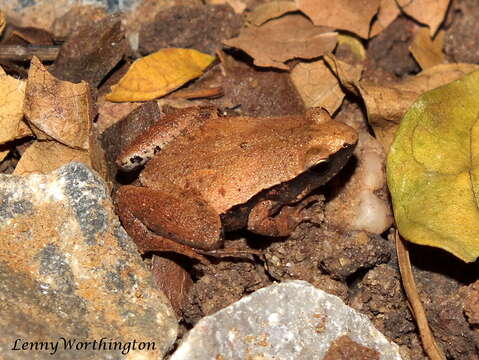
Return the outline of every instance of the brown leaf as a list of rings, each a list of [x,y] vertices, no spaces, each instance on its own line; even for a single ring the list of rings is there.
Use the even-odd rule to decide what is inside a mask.
[[[294,1],[283,1],[279,0],[265,3],[258,6],[248,15],[248,20],[257,26],[261,25],[267,21],[272,19],[277,18],[287,13],[299,10],[298,9]]]
[[[84,80],[91,84],[93,87],[97,87],[105,77],[122,58],[127,48],[124,32],[121,27],[121,18],[118,16],[110,16],[100,21],[92,23],[78,29],[68,37],[67,41],[62,46],[53,66],[52,74],[59,79],[77,83]]]
[[[0,145],[23,136],[23,132],[21,127],[23,115],[23,108],[25,93],[25,82],[14,78],[6,74],[0,66]]]
[[[285,70],[290,69],[283,63],[289,60],[295,58],[309,59],[321,56],[333,50],[336,44],[338,34],[323,27],[314,26],[308,19],[301,15],[288,15],[281,18],[272,20],[259,27],[253,26],[242,30],[239,37],[224,41],[224,44],[231,47],[240,48],[254,58],[255,65],[266,67],[273,67]]]
[[[441,30],[433,41],[431,38],[429,29],[423,27],[418,30],[409,49],[417,62],[423,70],[446,62],[445,56],[442,50],[444,45],[444,40],[445,32]]]
[[[81,27],[88,25],[94,24],[102,20],[108,16],[105,8],[91,5],[75,5],[65,14],[55,20],[52,26],[52,31],[55,38],[61,40],[65,39],[72,33],[77,31]]]
[[[307,108],[314,107],[323,107],[332,115],[341,105],[345,95],[336,76],[332,73],[330,67],[322,60],[310,63],[301,63],[295,66],[291,73],[291,78],[302,98]],[[355,82],[359,80],[362,66],[353,67],[343,63],[344,67],[348,66],[348,70],[354,73],[352,76]]]
[[[405,13],[421,23],[429,26],[432,37],[436,32],[444,18],[446,12],[449,4],[449,0],[397,0],[398,5],[400,6]]]
[[[119,121],[131,112],[136,108],[142,105],[141,103],[132,102],[118,103],[104,101],[98,105],[98,117],[96,123],[96,127],[101,135],[105,130]]]
[[[15,175],[26,175],[32,173],[46,174],[72,161],[80,161],[90,166],[90,159],[87,151],[70,148],[55,141],[36,141],[27,148],[17,165],[14,172]]]
[[[229,4],[232,7],[236,14],[241,14],[245,10],[247,6],[245,2],[246,1],[238,0],[210,0],[209,3],[213,5],[225,4]]]
[[[381,32],[397,18],[400,14],[400,10],[395,0],[380,0],[379,10],[378,14],[376,18],[373,22],[371,26],[370,37],[373,37],[377,35]]]
[[[315,25],[322,25],[337,29],[348,30],[358,35],[363,38],[368,38],[371,21],[378,11],[380,0],[338,0],[334,1],[328,0],[296,0],[297,7],[310,18]]]
[[[386,151],[388,151],[399,123],[403,115],[410,106],[422,93],[453,81],[472,71],[477,70],[479,66],[471,64],[440,64],[426,70],[416,76],[407,79],[401,82],[382,86],[371,85],[364,83],[357,83],[356,85],[366,105],[368,116],[368,120],[372,127],[376,136],[382,143]]]
[[[0,35],[2,34],[4,29],[6,25],[6,20],[5,15],[0,9]]]
[[[36,136],[40,138],[52,138],[72,148],[88,150],[89,136],[91,125],[91,98],[89,85],[85,82],[78,84],[58,80],[48,72],[38,59],[34,57],[31,63],[26,89],[24,112]]]

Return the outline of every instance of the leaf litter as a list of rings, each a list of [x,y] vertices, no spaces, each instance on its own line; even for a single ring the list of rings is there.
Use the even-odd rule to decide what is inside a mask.
[[[389,0],[324,2],[319,12],[320,2],[298,0],[267,2],[255,8],[243,1],[231,1],[237,13],[243,12],[249,23],[244,26],[238,37],[216,33],[214,41],[208,43],[208,52],[197,69],[190,72],[178,69],[181,62],[186,68],[196,62],[162,60],[157,77],[152,77],[151,66],[143,67],[135,76],[125,75],[121,81],[113,80],[118,69],[140,58],[137,49],[147,49],[146,41],[142,47],[140,29],[152,28],[156,16],[166,9],[159,5],[140,5],[119,30],[116,24],[108,39],[118,39],[132,49],[123,48],[110,59],[92,58],[84,64],[75,62],[74,52],[66,57],[68,46],[84,48],[80,43],[89,38],[73,20],[98,16],[98,20],[106,18],[106,14],[89,9],[83,13],[79,8],[69,14],[66,10],[49,12],[64,15],[63,20],[49,19],[32,20],[31,24],[36,24],[66,40],[58,58],[49,69],[61,79],[55,79],[37,59],[33,60],[27,80],[0,76],[0,83],[23,85],[27,90],[25,100],[21,96],[0,115],[3,144],[0,153],[14,152],[16,139],[28,136],[31,127],[36,137],[17,165],[16,173],[46,172],[72,159],[79,159],[98,169],[113,185],[116,180],[106,173],[104,160],[96,142],[109,124],[119,124],[133,112],[129,120],[134,122],[141,101],[162,97],[157,110],[160,115],[174,110],[175,106],[183,106],[216,104],[225,113],[247,113],[256,116],[279,115],[290,112],[297,113],[308,107],[323,106],[332,114],[344,117],[351,102],[363,102],[368,121],[384,148],[388,151],[399,125],[407,127],[408,111],[415,102],[429,96],[427,92],[449,83],[477,69],[477,65],[454,63],[460,58],[456,53],[454,59],[443,52],[443,41],[448,35],[441,30],[449,1],[434,2],[429,0],[397,1]],[[371,69],[372,57],[367,45],[393,26],[403,26],[401,11],[416,20],[408,38],[398,38],[411,53],[402,53],[417,62],[423,71],[417,74],[411,69],[394,73],[389,70]],[[470,245],[446,246],[436,239],[434,245],[448,249],[469,262],[475,254]],[[182,41],[192,40],[186,47],[191,53],[203,47],[202,39],[192,37],[195,30],[183,33]],[[450,339],[439,342],[454,359],[459,350]],[[222,48],[222,41],[226,46],[226,54],[219,55],[219,62],[212,64],[214,51]],[[93,70],[97,60],[106,60],[107,66],[82,74],[82,67]],[[19,24],[25,27],[34,12],[31,8]],[[462,154],[460,150],[444,154],[459,163],[458,157]],[[205,94],[216,86],[220,90],[214,100]],[[2,63],[7,72],[25,65]],[[417,346],[403,339],[413,355]],[[167,78],[170,74],[180,74],[178,83]],[[187,94],[200,94],[198,99],[186,101]],[[401,221],[396,219],[401,233],[407,234]],[[73,77],[66,76],[69,66],[76,71]],[[379,328],[392,337],[397,336],[379,324]],[[429,149],[423,151],[425,158],[436,152]],[[340,294],[340,284],[328,282]],[[75,113],[68,113],[77,104],[80,110]],[[112,92],[104,96],[113,82]],[[155,50],[146,50],[146,59],[151,53]],[[410,315],[402,313],[399,318],[404,319]],[[201,289],[193,285],[192,293]],[[169,41],[156,34],[160,41]],[[442,197],[434,193],[435,201]],[[449,190],[448,201],[454,192]],[[66,91],[73,96],[62,96]],[[344,52],[346,42],[350,49]],[[433,323],[432,332],[438,332]],[[65,79],[79,84],[60,81]],[[70,115],[62,117],[64,110]],[[381,314],[386,318],[391,314]]]

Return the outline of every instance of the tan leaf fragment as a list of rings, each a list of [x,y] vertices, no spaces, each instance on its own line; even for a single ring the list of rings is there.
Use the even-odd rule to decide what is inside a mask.
[[[449,4],[449,0],[397,0],[398,5],[400,6],[405,13],[421,23],[429,26],[431,35],[434,36],[445,16]]]
[[[337,0],[333,1],[329,0],[296,0],[297,7],[310,18],[315,25],[327,26],[336,29],[340,29],[350,31],[358,35],[363,38],[368,38],[371,21],[378,11],[380,0]]]
[[[14,175],[26,175],[32,173],[46,174],[72,161],[80,161],[90,166],[91,165],[89,156],[87,151],[74,149],[55,141],[36,141],[26,149],[19,161],[14,171]]]
[[[378,14],[376,18],[373,22],[371,26],[370,35],[368,36],[373,37],[377,35],[390,25],[400,14],[400,10],[395,0],[380,0],[379,10]]]
[[[25,125],[22,120],[23,116],[23,109],[25,94],[25,82],[14,78],[6,74],[4,70],[0,66],[0,145],[15,139],[20,138],[29,134],[28,128]]]
[[[248,20],[255,25],[259,26],[267,21],[272,19],[277,18],[287,13],[299,10],[298,9],[294,1],[272,1],[260,5],[255,8],[248,16]]]
[[[254,60],[254,65],[265,67],[273,67],[285,70],[290,69],[283,63],[294,58],[309,59],[321,56],[332,51],[336,45],[337,39],[337,32],[332,32],[326,28],[313,25],[308,19],[301,15],[288,15],[281,18],[272,20],[259,27],[253,26],[242,30],[239,37],[224,41],[227,46],[238,48],[249,54]]]
[[[291,71],[291,78],[307,108],[314,107],[323,107],[332,115],[341,105],[345,95],[336,76],[331,71],[330,67],[326,64],[324,60],[320,60],[312,63],[300,63]],[[352,66],[342,62],[343,67],[347,67],[355,81],[359,80],[362,70],[362,66]]]
[[[141,103],[130,102],[122,103],[117,103],[105,101],[97,105],[98,107],[98,116],[97,120],[95,124],[98,131],[101,134],[108,128],[114,124],[119,121],[131,112],[137,107],[141,106]]]
[[[72,148],[88,149],[90,131],[92,120],[91,108],[92,104],[89,85],[85,82],[75,84],[57,79],[47,71],[38,58],[34,57],[31,63],[26,89],[24,113],[35,134],[39,138],[52,138]]]
[[[245,10],[247,6],[245,2],[246,1],[238,0],[209,0],[207,3],[214,5],[227,4],[229,4],[233,9],[235,13],[240,14]]]
[[[0,10],[0,35],[2,34],[4,29],[6,25],[6,18],[4,12]]]
[[[214,57],[200,52],[193,49],[171,48],[164,48],[154,53],[137,60],[131,65],[127,72],[120,80],[117,84],[111,87],[111,92],[105,96],[106,100],[115,102],[132,101],[145,101],[154,99],[165,95],[185,84],[187,82],[200,76],[207,67],[214,61]]]
[[[417,62],[423,70],[446,62],[445,56],[442,50],[444,45],[445,31],[440,31],[434,40],[431,38],[429,29],[422,27],[417,32],[409,48],[409,50]]]
[[[11,150],[0,150],[0,163],[6,158],[10,151]]]
[[[401,119],[407,110],[420,95],[425,92],[458,79],[464,75],[473,71],[479,69],[479,65],[469,64],[440,64],[426,70],[415,76],[398,83],[395,83],[383,86],[371,85],[361,82],[356,84],[365,103],[368,115],[368,120],[372,127],[376,136],[388,152]]]

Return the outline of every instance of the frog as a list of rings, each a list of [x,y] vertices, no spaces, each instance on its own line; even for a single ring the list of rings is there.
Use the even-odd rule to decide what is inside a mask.
[[[216,107],[192,107],[179,110],[165,117],[133,141],[117,158],[117,165],[128,172],[142,166],[138,181],[140,186],[124,185],[117,190],[115,200],[117,212],[124,227],[142,253],[150,251],[178,253],[208,263],[206,256],[216,254],[222,245],[225,232],[244,228],[256,234],[273,237],[287,237],[303,220],[302,212],[310,202],[308,195],[329,181],[347,163],[358,140],[357,132],[347,125],[334,120],[324,108],[309,108],[304,114],[273,117],[223,116]]]

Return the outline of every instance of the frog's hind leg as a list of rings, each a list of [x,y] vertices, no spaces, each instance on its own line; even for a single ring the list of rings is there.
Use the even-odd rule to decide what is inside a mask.
[[[202,200],[194,196],[184,197],[180,195],[167,194],[159,191],[146,188],[131,186],[123,186],[117,191],[115,201],[118,214],[127,232],[134,240],[141,252],[151,251],[176,252],[198,260],[206,264],[210,262],[194,249],[211,250],[221,244],[221,223],[218,215]]]

